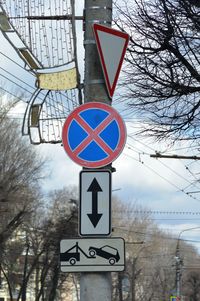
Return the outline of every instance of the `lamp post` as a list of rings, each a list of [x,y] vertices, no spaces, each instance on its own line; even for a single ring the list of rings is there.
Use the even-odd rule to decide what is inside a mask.
[[[180,242],[181,238],[180,238],[183,232],[189,231],[197,229],[200,229],[200,226],[196,227],[194,227],[185,229],[180,232],[178,236],[176,248],[176,257],[175,255],[176,261],[176,297],[178,297],[180,301],[181,299],[181,269],[183,265],[183,261],[180,256]]]

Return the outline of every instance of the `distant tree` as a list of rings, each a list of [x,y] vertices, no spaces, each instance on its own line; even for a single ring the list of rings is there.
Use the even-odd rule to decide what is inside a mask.
[[[199,264],[199,259],[200,259],[198,251],[194,246],[184,241],[180,240],[179,244],[180,252],[181,263],[180,268],[181,275],[180,284],[180,291],[182,296],[185,296],[185,299],[191,301],[195,301],[200,300],[200,283],[199,270],[198,268]]]
[[[31,214],[29,221],[24,221],[10,240],[7,240],[4,255],[1,266],[5,280],[9,288],[10,300],[13,301],[13,291],[17,296],[17,300],[26,301],[30,292],[36,301],[52,301],[57,299],[61,300],[61,293],[66,287],[68,283],[69,274],[65,273],[61,273],[59,256],[60,252],[60,243],[61,239],[73,237],[77,237],[77,207],[72,206],[70,199],[75,197],[75,188],[66,188],[52,193],[49,199],[51,205],[44,211],[40,208]]]
[[[121,1],[115,1],[116,6],[116,23],[120,29],[124,30],[130,34],[130,39],[122,83],[123,88],[121,93],[128,103],[128,110],[134,112],[138,116],[142,117],[143,131],[149,135],[162,139],[169,137],[174,140],[179,139],[189,139],[194,140],[200,138],[199,116],[200,112],[200,49],[199,45],[200,31],[200,5],[198,0],[125,0]]]
[[[186,300],[191,301],[199,301],[200,299],[200,278],[199,271],[194,269],[188,273],[186,278],[184,282],[183,289],[183,295],[185,296]]]
[[[1,214],[0,231],[0,246],[1,254],[4,242],[10,237],[17,227],[21,224],[25,217],[30,211],[36,200],[38,201],[40,191],[39,188],[39,181],[44,175],[43,169],[44,165],[44,161],[32,147],[28,144],[26,140],[22,138],[19,124],[15,121],[7,117],[11,106],[0,106],[0,210]]]
[[[40,292],[44,296],[44,300],[47,301],[55,300],[57,295],[61,295],[64,286],[65,290],[69,278],[69,274],[61,273],[59,254],[60,254],[60,240],[65,239],[74,238],[78,236],[78,205],[77,201],[78,197],[77,187],[67,187],[63,189],[57,190],[50,194],[51,203],[45,223],[43,228],[45,237],[44,244],[45,254],[41,257],[40,262],[39,270],[40,284]],[[36,301],[40,301],[39,297]],[[61,297],[58,299],[61,300]]]
[[[126,251],[126,270],[117,275],[113,280],[113,301],[136,301],[141,300],[145,301],[164,300],[169,300],[170,294],[175,288],[175,277],[176,275],[174,265],[175,249],[177,241],[171,235],[164,232],[155,224],[147,210],[136,204],[126,204],[119,200],[115,199],[113,201],[113,234],[119,237],[123,237],[125,239]],[[194,253],[192,253],[192,257],[195,258]],[[196,263],[198,260],[196,256]]]
[[[1,216],[0,227],[0,271],[9,284],[8,286],[12,301],[12,291],[19,280],[16,273],[16,267],[18,258],[24,249],[23,246],[23,242],[19,238],[17,242],[12,241],[13,236],[24,222],[30,219],[33,208],[38,205],[40,193],[39,185],[39,181],[43,176],[43,171],[44,161],[29,145],[26,140],[21,138],[21,132],[19,124],[11,118],[10,111],[15,103],[15,102],[5,105],[1,105],[2,100],[5,95],[1,95],[0,98],[0,212]]]

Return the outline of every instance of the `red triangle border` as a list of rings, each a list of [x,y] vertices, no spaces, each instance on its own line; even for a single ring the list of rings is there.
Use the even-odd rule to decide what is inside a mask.
[[[100,24],[96,24],[96,22],[93,26],[93,29],[96,42],[99,55],[103,71],[109,96],[111,98],[113,97],[114,93],[117,83],[121,69],[123,61],[125,55],[129,40],[129,35],[126,33],[113,29],[109,27],[104,26]],[[121,38],[125,39],[125,42],[121,56],[121,57],[117,70],[114,80],[113,84],[111,87],[108,75],[107,69],[104,58],[101,46],[101,43],[98,35],[98,31],[100,31],[113,35],[117,36]]]

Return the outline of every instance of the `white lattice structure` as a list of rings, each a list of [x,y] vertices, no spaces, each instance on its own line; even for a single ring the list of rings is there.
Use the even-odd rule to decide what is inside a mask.
[[[75,8],[74,0],[2,0],[0,3],[0,28],[4,36],[13,47],[24,62],[24,69],[31,73],[35,78],[35,90],[28,104],[24,119],[22,131],[22,135],[29,135],[31,143],[35,144],[46,143],[61,143],[61,129],[67,115],[77,106],[82,103],[82,97],[79,72],[78,69],[76,43]]]

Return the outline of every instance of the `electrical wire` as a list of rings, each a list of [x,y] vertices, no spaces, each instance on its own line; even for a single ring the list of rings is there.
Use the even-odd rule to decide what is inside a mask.
[[[156,159],[157,161],[172,172],[179,177],[189,183],[190,184],[183,189],[184,191],[189,187],[192,185],[198,189],[200,189],[196,184],[195,186],[195,183],[190,181],[186,178],[182,176],[182,175],[163,162],[159,159]],[[143,151],[134,146],[132,146],[128,143],[127,142],[128,148],[128,149],[138,154],[139,158],[141,158],[141,155],[147,155],[149,156],[150,154]],[[190,194],[192,193],[186,192],[184,193]],[[140,160],[139,160],[140,162],[142,161]]]
[[[2,87],[0,87],[1,90],[10,95],[14,97],[14,98],[20,100],[18,101],[22,101],[23,100],[11,92],[6,89],[5,89]]]
[[[128,156],[133,159],[140,162],[141,163],[153,172],[166,181],[171,185],[175,187],[178,191],[182,192],[192,198],[198,201],[200,201],[199,199],[194,196],[190,193],[180,188],[169,180],[161,175],[152,168],[151,167],[146,165],[141,159],[141,155],[150,155],[149,153],[145,152],[134,146],[132,146],[129,142],[128,145],[128,149],[132,151],[137,153],[139,157],[139,160],[138,160],[127,154],[124,155]],[[160,163],[171,171],[178,176],[184,180],[189,183],[189,186],[193,185],[194,186],[198,189],[200,190],[200,188],[192,182],[178,173],[166,164],[158,160],[159,162]],[[127,136],[136,142],[141,144],[142,145],[146,148],[150,150],[155,152],[155,150],[151,147],[143,142],[139,141],[139,140],[132,137],[133,136]],[[136,149],[138,150],[135,150]]]
[[[186,192],[171,181],[166,178],[158,173],[158,172],[154,170],[154,169],[147,165],[142,161],[140,161],[136,159],[130,155],[124,153],[124,156],[126,156],[130,158],[131,159],[135,160],[135,161],[140,163],[148,169],[153,173],[155,174],[168,183],[172,186],[177,189],[177,191],[181,192],[193,199],[199,202],[200,202],[200,199],[197,198],[193,196],[193,195]]]
[[[168,236],[162,232],[158,228],[158,232],[151,232],[149,230],[146,232],[138,231],[129,229],[125,227],[119,226],[115,226],[112,228],[116,229],[129,232],[129,233],[133,233],[138,234],[144,236],[145,236],[145,238],[154,236],[155,235],[156,235],[161,238],[166,240],[173,241],[177,241],[178,238],[173,237],[169,236]],[[196,240],[188,239],[179,238],[179,241],[195,243],[200,243],[200,240]],[[149,243],[149,241],[145,242],[143,243]]]
[[[0,68],[2,70],[9,75],[13,77],[27,86],[33,90],[36,89],[34,87],[23,80],[12,73],[5,69],[1,67]],[[29,92],[32,93],[34,92]]]
[[[112,211],[115,213],[115,212],[124,213],[129,214],[127,213],[142,214],[166,214],[175,215],[179,214],[184,215],[200,215],[200,212],[198,211],[193,211],[195,212],[189,211],[165,211],[159,210],[161,211],[157,210],[156,211],[154,210],[119,210],[119,211],[117,210]]]
[[[24,69],[24,67],[12,59],[4,53],[0,51],[0,54],[9,60],[17,66],[22,69],[23,69],[23,71],[29,72],[28,71]]]

